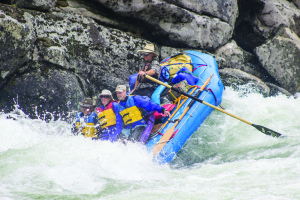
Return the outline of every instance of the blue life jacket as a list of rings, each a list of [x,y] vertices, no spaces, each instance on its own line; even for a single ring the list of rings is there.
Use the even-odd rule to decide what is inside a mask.
[[[131,108],[133,109],[135,107],[138,109],[134,109],[136,118],[133,117],[135,116],[130,116],[130,118],[134,118],[132,123],[128,122],[126,124],[126,120],[124,123],[125,127],[123,128],[128,129],[133,128],[138,125],[142,125],[146,124],[146,121],[143,119],[144,115],[140,109],[136,107],[133,96],[128,96],[126,102],[120,101],[120,105],[119,110],[121,112],[127,110],[130,112],[129,108]],[[124,122],[124,118],[127,116],[122,116]],[[128,116],[127,112],[125,115],[127,114]]]

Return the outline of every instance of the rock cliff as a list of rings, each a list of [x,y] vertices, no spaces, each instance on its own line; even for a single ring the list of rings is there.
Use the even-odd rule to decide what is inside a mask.
[[[253,83],[265,96],[274,95],[280,92],[290,95],[300,92],[299,64],[300,38],[300,19],[299,0],[238,0],[205,0],[201,1],[187,0],[120,0],[116,1],[102,0],[78,1],[54,0],[6,0],[0,6],[0,93],[0,109],[8,113],[16,103],[28,114],[32,117],[39,115],[47,118],[67,116],[69,112],[77,109],[78,102],[86,96],[95,97],[103,88],[112,90],[119,84],[127,84],[129,75],[137,72],[141,57],[137,52],[147,43],[155,44],[161,60],[173,54],[189,49],[193,49],[213,55],[217,60],[220,70],[221,77],[225,85]]]

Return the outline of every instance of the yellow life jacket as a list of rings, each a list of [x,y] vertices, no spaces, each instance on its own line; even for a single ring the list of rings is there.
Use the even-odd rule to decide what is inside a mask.
[[[141,112],[138,108],[137,106],[134,106],[127,108],[124,110],[120,112],[120,114],[122,117],[124,124],[125,125],[127,125],[138,121],[144,119],[142,118],[142,114]]]
[[[85,123],[86,126],[81,130],[81,132],[84,136],[85,137],[90,137],[95,138],[97,137],[96,132],[97,134],[97,131],[95,127],[94,123]],[[76,127],[78,130],[80,126],[80,122],[76,122]]]
[[[191,57],[185,54],[181,54],[174,57],[171,57],[168,62],[160,64],[162,65],[160,66],[164,66],[166,65],[170,67],[169,71],[170,75],[170,78],[174,78],[173,77],[181,68],[185,67],[191,71],[192,73],[193,67],[191,64],[192,62]]]
[[[98,119],[100,124],[103,129],[110,126],[115,125],[116,125],[116,116],[113,110],[114,109],[108,109],[98,114]]]

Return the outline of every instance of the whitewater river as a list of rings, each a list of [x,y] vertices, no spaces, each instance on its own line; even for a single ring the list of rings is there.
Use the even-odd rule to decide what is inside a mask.
[[[174,160],[170,164],[161,166],[152,162],[152,157],[143,146],[136,144],[124,144],[95,141],[79,136],[75,137],[70,134],[70,124],[63,121],[52,121],[48,123],[40,119],[35,120],[29,119],[19,110],[8,114],[0,113],[0,200],[55,199],[116,199],[210,199],[247,199],[265,200],[276,199],[280,200],[293,199],[300,199],[300,98],[296,99],[280,96],[264,98],[261,94],[254,93],[244,94],[245,90],[238,92],[226,87],[221,105],[229,112],[252,123],[264,126],[283,134],[283,138],[276,138],[265,135],[251,126],[218,111],[214,111],[194,135],[190,138]]]

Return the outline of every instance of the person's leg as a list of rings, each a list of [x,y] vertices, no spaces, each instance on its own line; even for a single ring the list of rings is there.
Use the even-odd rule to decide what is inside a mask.
[[[134,95],[147,96],[151,99],[152,93],[153,93],[155,89],[153,88],[142,88],[144,89],[135,90],[132,94]]]
[[[138,126],[136,127],[135,127],[130,135],[129,134],[128,140],[134,142],[139,142],[140,139],[142,135],[145,128],[145,126]]]
[[[127,143],[128,139],[125,135],[121,132],[118,137],[118,141],[120,141],[125,144]]]
[[[154,120],[154,114],[150,115],[152,116],[149,116],[147,120],[146,119],[147,125],[145,129],[144,129],[143,133],[140,138],[139,142],[143,144],[145,144],[149,137],[152,129],[153,128]]]

